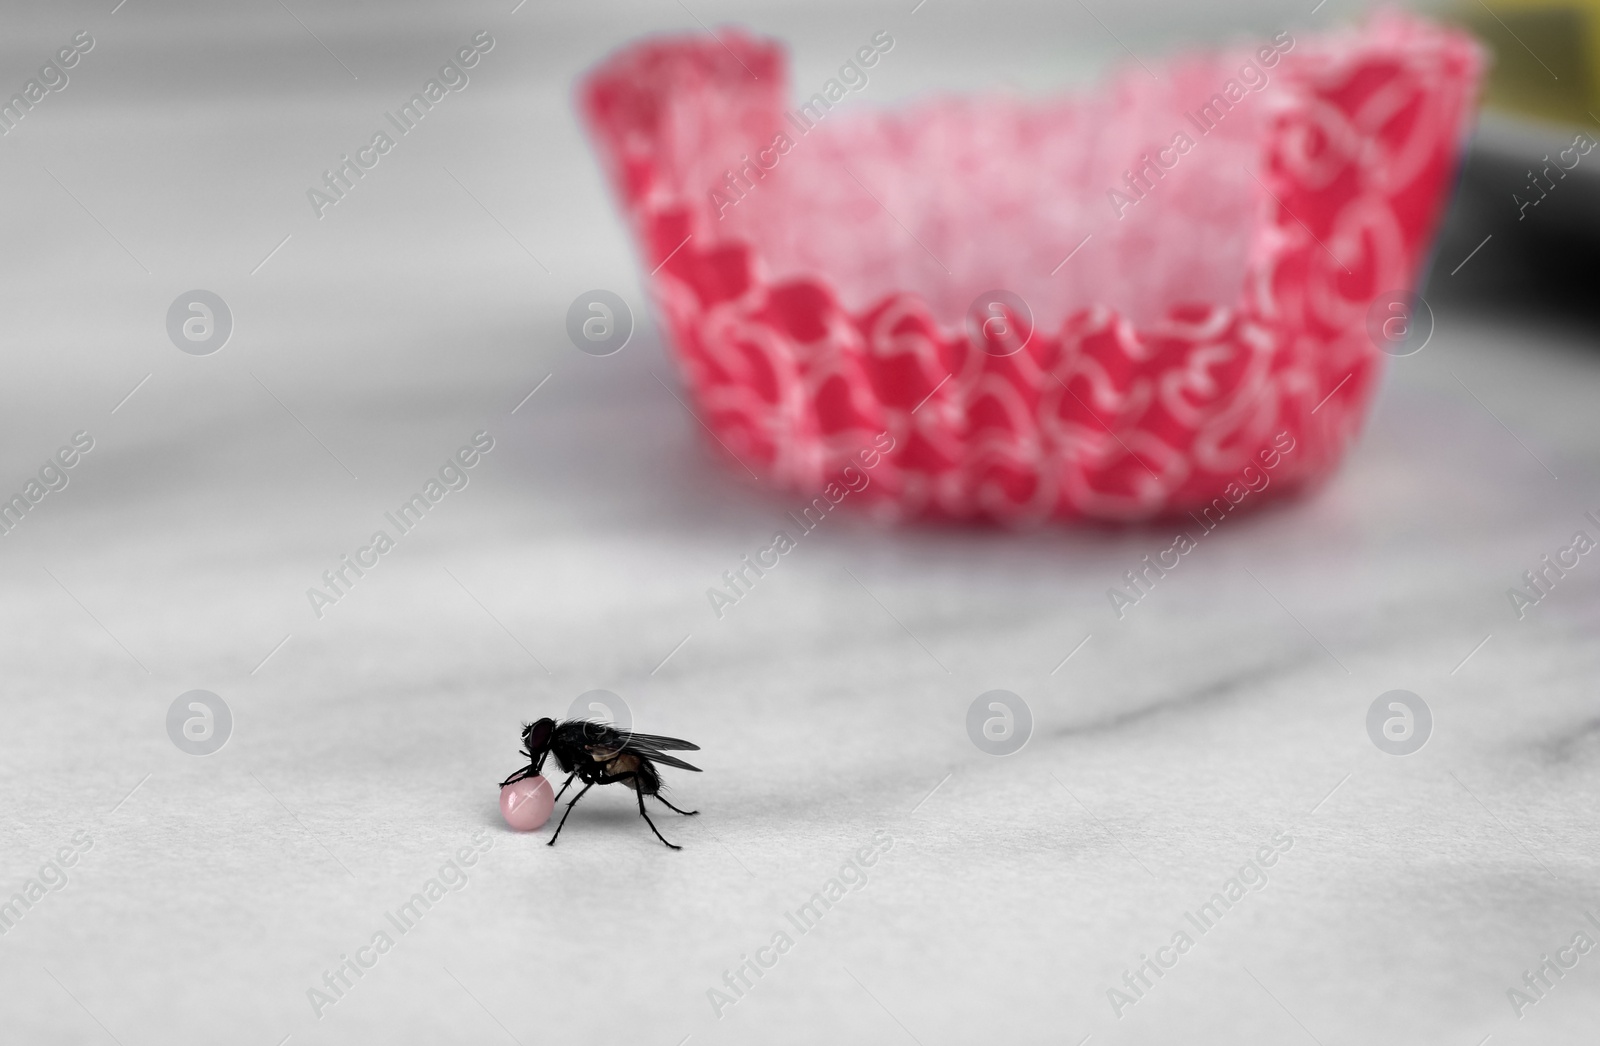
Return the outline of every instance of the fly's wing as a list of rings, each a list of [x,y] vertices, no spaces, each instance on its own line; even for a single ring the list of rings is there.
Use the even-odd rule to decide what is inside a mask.
[[[698,750],[699,746],[677,739],[641,734],[630,734],[625,737],[623,750],[660,764],[696,772],[702,772],[699,768],[676,757],[663,753],[662,748]]]
[[[683,740],[659,735],[653,735],[638,733],[630,733],[626,736],[630,743],[635,743],[661,751],[682,750],[700,751],[700,746]]]

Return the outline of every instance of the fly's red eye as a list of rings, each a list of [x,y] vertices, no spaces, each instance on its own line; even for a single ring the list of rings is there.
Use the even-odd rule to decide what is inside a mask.
[[[525,733],[525,739],[530,748],[536,750],[547,747],[554,727],[554,721],[546,718],[531,725]]]

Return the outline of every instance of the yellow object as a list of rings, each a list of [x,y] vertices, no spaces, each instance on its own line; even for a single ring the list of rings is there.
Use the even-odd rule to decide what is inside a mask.
[[[1528,116],[1597,128],[1600,111],[1600,0],[1464,0],[1457,5],[1457,16],[1491,48],[1495,57],[1484,98],[1488,104]]]

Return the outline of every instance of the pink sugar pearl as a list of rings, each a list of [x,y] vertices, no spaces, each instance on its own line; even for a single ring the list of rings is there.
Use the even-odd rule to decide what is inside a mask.
[[[550,817],[554,806],[554,794],[551,784],[541,776],[532,776],[505,785],[500,792],[500,808],[504,819],[508,826],[518,831],[529,831],[537,829],[544,825]]]

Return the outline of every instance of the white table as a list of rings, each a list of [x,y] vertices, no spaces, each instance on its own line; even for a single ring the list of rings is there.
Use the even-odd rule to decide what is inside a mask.
[[[695,421],[662,388],[677,378],[647,320],[622,354],[591,359],[565,342],[562,316],[577,292],[603,285],[640,304],[638,272],[567,106],[570,78],[611,45],[649,27],[690,24],[675,8],[612,18],[493,9],[439,13],[241,9],[232,23],[155,9],[34,14],[5,45],[6,90],[85,25],[98,41],[71,79],[0,143],[8,235],[0,487],[11,491],[80,429],[95,446],[1,544],[0,896],[20,889],[61,846],[93,844],[0,940],[6,1041],[75,1043],[618,1042],[1027,1042],[1545,1043],[1590,1041],[1600,1002],[1600,953],[1587,956],[1519,1019],[1505,992],[1600,912],[1594,677],[1600,565],[1586,559],[1519,622],[1505,592],[1600,510],[1600,369],[1589,330],[1441,305],[1429,348],[1395,363],[1365,435],[1336,479],[1312,498],[1227,522],[1121,622],[1104,594],[1166,532],[889,530],[834,517],[719,621],[704,593],[793,506],[713,464]],[[698,818],[656,817],[680,854],[655,842],[620,788],[590,793],[553,850],[500,826],[493,784],[514,768],[517,726],[598,687],[624,696],[640,729],[695,739],[705,774],[666,773]],[[304,193],[456,48],[487,26],[497,39],[471,80],[319,220]],[[480,429],[495,448],[319,620],[305,594]],[[998,687],[1024,696],[1036,720],[1026,748],[1005,759],[978,752],[963,724],[973,698]],[[228,301],[236,330],[214,356],[176,352],[163,323],[169,302],[196,286]],[[1435,717],[1432,739],[1414,756],[1384,755],[1365,732],[1367,706],[1392,688],[1421,694]],[[204,759],[180,752],[164,728],[169,704],[197,687],[221,695],[235,719],[227,746]],[[762,25],[812,29],[803,64],[903,13],[778,10]],[[886,97],[941,80],[976,14],[937,21],[901,81],[882,78]],[[1293,845],[1205,934],[1186,919],[1280,831]],[[867,876],[804,934],[788,920],[859,848],[888,845]],[[386,919],[474,837],[489,850],[404,934]],[[949,75],[1040,82],[1064,75],[1035,40]],[[1113,1007],[1107,989],[1186,928],[1194,945],[1134,1003]],[[308,991],[383,929],[395,945],[318,1016]],[[731,1007],[707,994],[783,929],[794,943]]]

